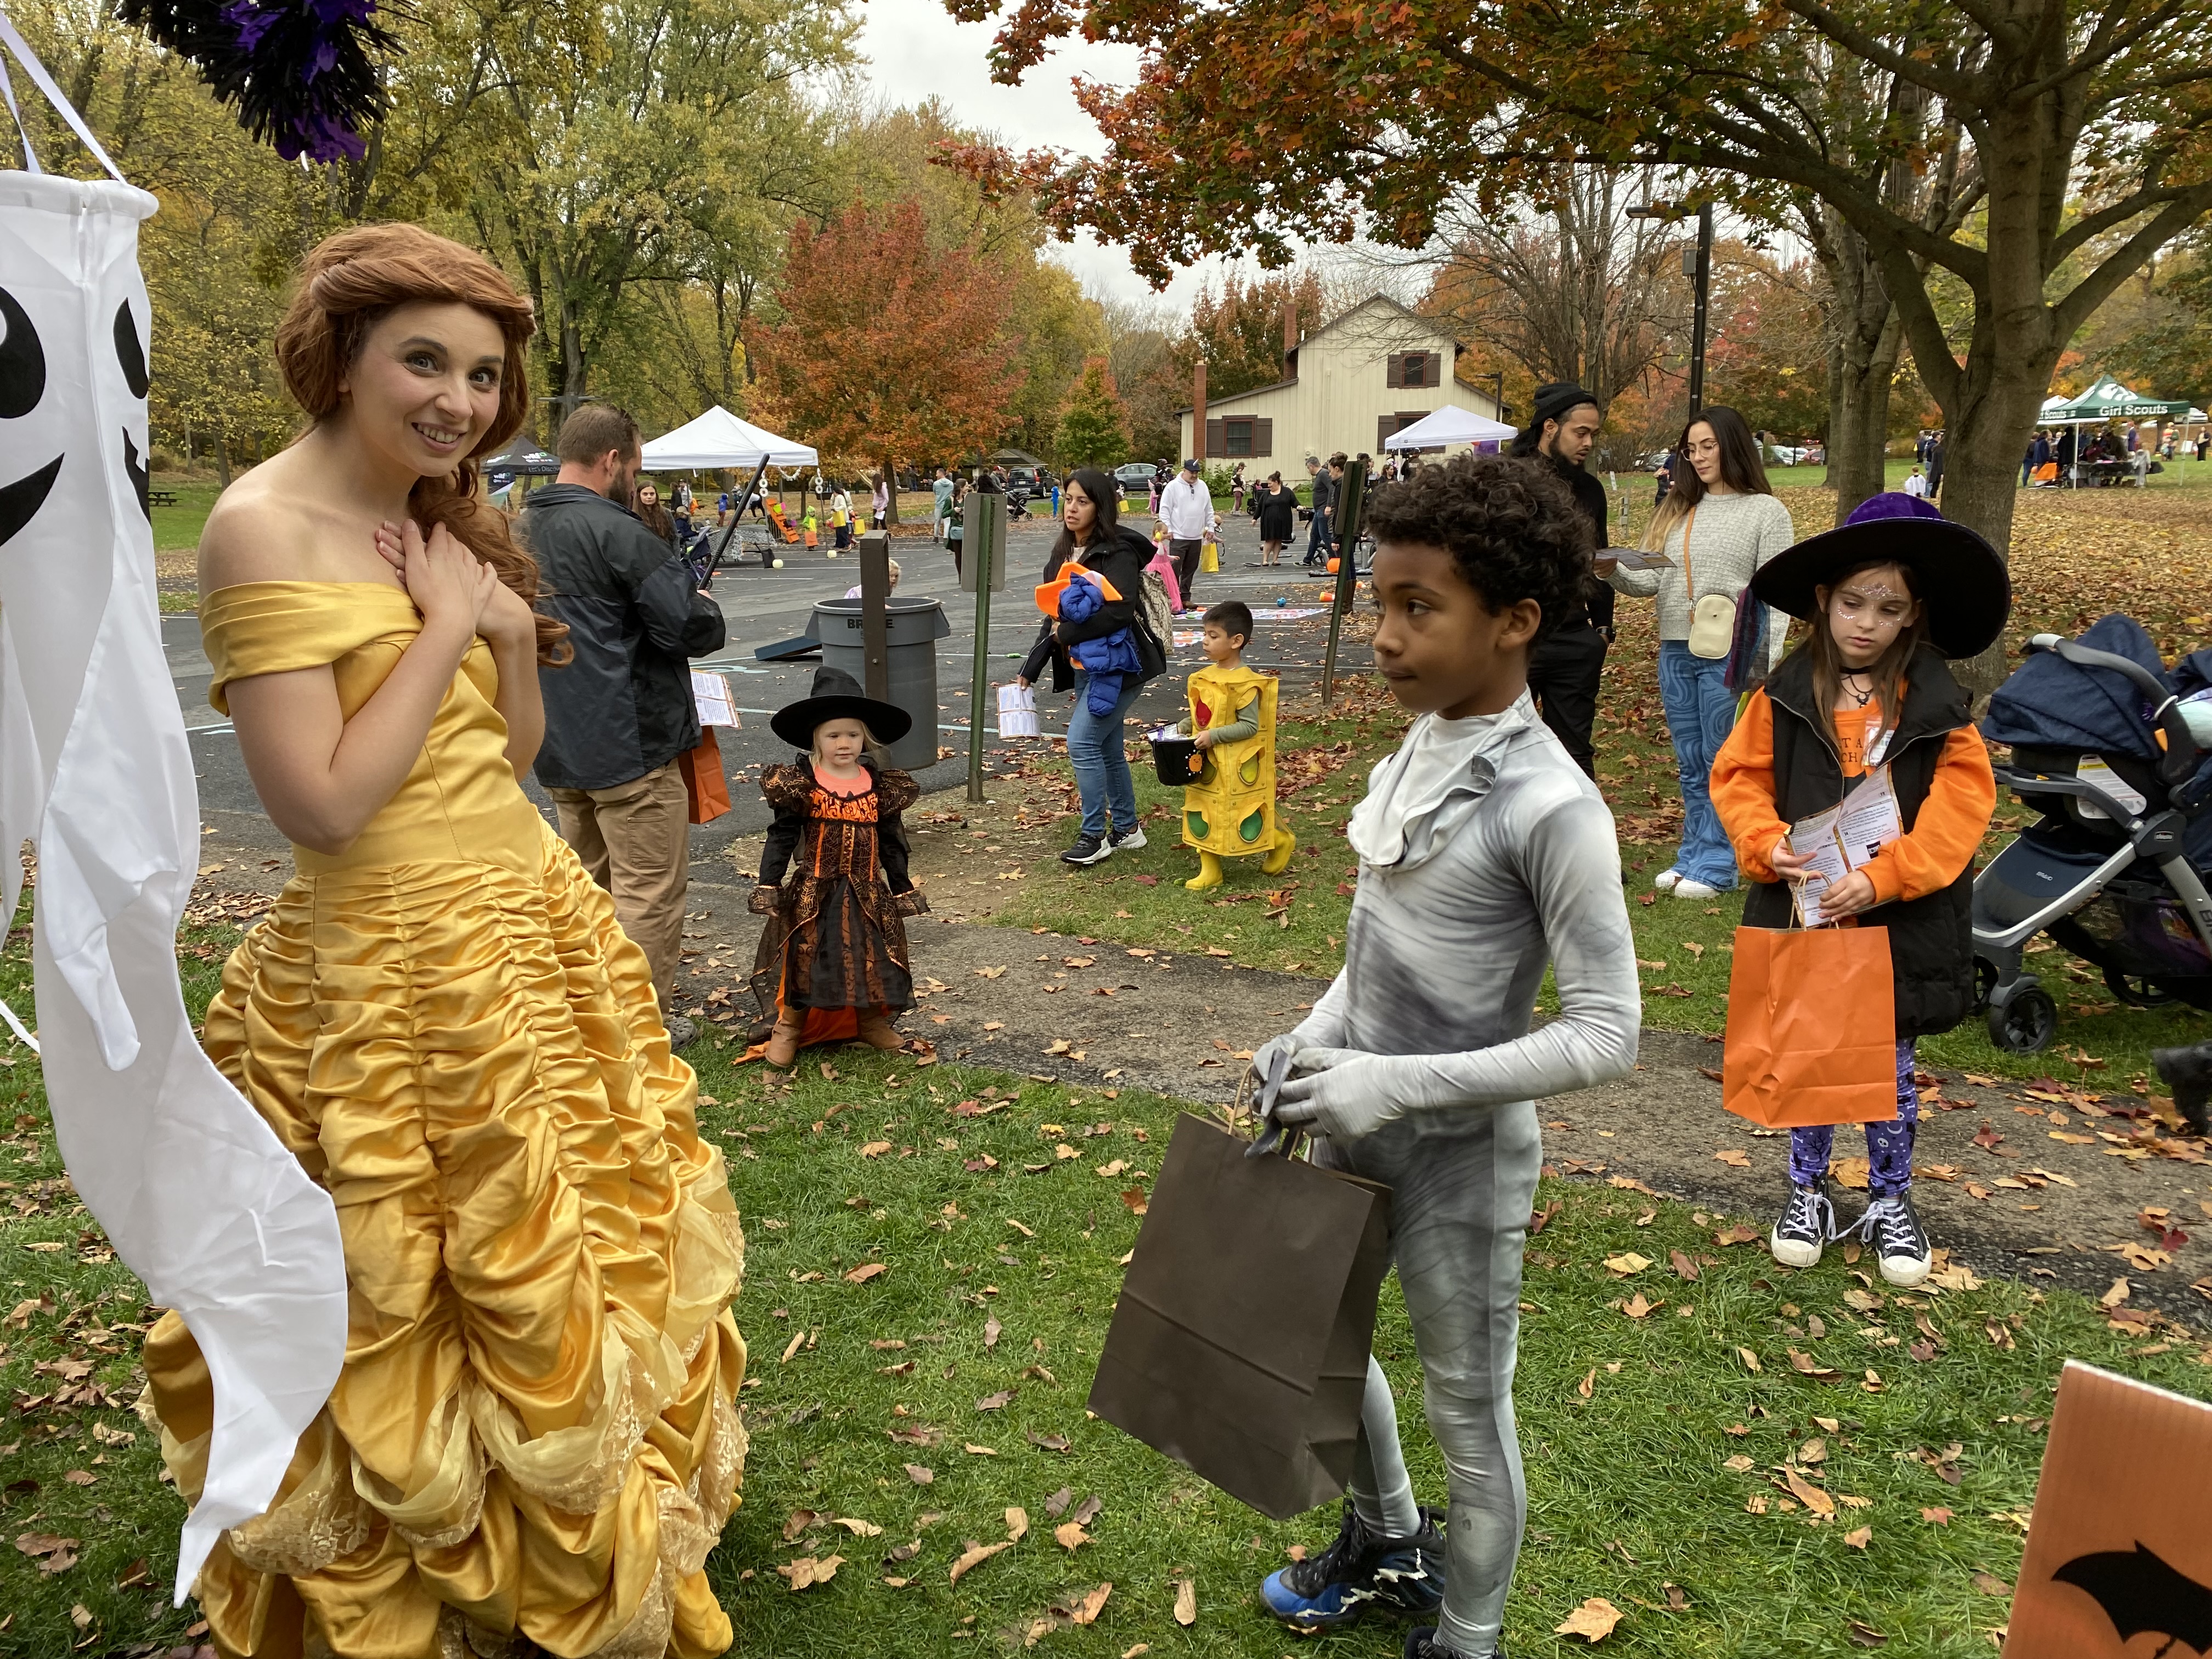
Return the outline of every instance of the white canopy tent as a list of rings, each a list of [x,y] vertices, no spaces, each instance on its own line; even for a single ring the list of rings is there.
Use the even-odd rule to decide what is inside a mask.
[[[681,471],[711,469],[758,469],[770,465],[787,471],[819,465],[817,451],[755,426],[717,404],[684,425],[642,446],[642,470],[649,472]]]
[[[1384,448],[1395,451],[1422,450],[1479,443],[1510,441],[1517,435],[1516,428],[1448,404],[1382,441]]]

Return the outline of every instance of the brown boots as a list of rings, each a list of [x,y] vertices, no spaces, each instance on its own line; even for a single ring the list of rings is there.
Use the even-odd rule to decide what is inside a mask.
[[[763,1055],[766,1064],[778,1069],[787,1069],[794,1064],[804,1027],[801,1022],[785,1018],[778,1021],[769,1036]]]
[[[774,1026],[762,1057],[769,1066],[785,1070],[794,1065],[804,1030],[804,1010],[796,1019],[782,1018]],[[857,1010],[858,1039],[875,1049],[885,1051],[896,1050],[902,1047],[902,1039],[883,1009]]]

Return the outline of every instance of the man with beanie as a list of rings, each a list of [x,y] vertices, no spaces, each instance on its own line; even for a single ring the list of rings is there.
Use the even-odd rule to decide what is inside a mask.
[[[1529,662],[1528,684],[1542,718],[1585,774],[1595,777],[1592,729],[1606,653],[1613,635],[1614,592],[1602,580],[1594,579],[1583,585],[1580,603],[1535,647]],[[1536,391],[1530,423],[1513,441],[1511,454],[1540,458],[1556,471],[1593,528],[1595,549],[1606,549],[1608,512],[1605,489],[1583,465],[1603,421],[1594,396],[1577,384],[1548,383]]]

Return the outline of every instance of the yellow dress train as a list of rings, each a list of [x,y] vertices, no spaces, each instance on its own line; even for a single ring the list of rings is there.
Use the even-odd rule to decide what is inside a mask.
[[[611,902],[527,802],[507,764],[491,654],[479,640],[456,674],[409,779],[350,849],[335,857],[295,848],[299,874],[232,955],[204,1027],[209,1053],[336,1201],[350,1288],[348,1358],[328,1403],[302,1439],[270,1511],[224,1534],[196,1588],[225,1659],[507,1659],[536,1647],[566,1659],[709,1659],[732,1637],[702,1567],[735,1503],[747,1441],[734,1403],[746,1352],[729,1308],[741,1281],[743,1238],[720,1152],[697,1135],[694,1073],[670,1053],[643,954],[620,933]],[[210,595],[202,614],[217,708],[232,678],[331,664],[348,719],[370,697],[421,626],[405,592],[378,583],[252,582]],[[198,1496],[213,1402],[205,1362],[174,1313],[149,1335],[147,1407],[180,1492]]]

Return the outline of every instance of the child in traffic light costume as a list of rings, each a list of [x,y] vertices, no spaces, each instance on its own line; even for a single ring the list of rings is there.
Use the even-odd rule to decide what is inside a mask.
[[[777,736],[809,751],[763,772],[761,789],[775,812],[750,908],[769,919],[760,939],[750,982],[764,1020],[773,1023],[763,1054],[771,1066],[788,1066],[800,1047],[855,1036],[878,1049],[896,1049],[902,1042],[890,1018],[915,1003],[903,918],[928,908],[908,875],[908,848],[900,814],[920,796],[910,774],[880,766],[867,750],[903,738],[912,722],[905,710],[867,698],[850,675],[827,666],[817,672],[811,696],[778,712],[770,723]]]
[[[1197,781],[1186,786],[1182,840],[1199,852],[1201,871],[1184,884],[1195,890],[1221,884],[1223,857],[1261,856],[1263,871],[1272,875],[1285,870],[1296,848],[1295,837],[1275,821],[1274,736],[1278,681],[1244,666],[1241,654],[1253,634],[1252,613],[1243,603],[1228,600],[1206,611],[1203,641],[1209,665],[1191,674],[1188,682],[1188,714],[1176,729],[1196,738],[1200,770]]]

